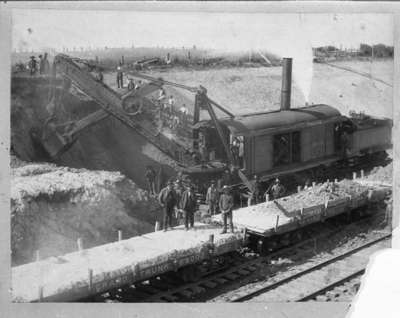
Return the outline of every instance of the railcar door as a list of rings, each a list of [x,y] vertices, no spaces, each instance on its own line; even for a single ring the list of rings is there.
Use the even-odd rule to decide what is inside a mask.
[[[282,166],[294,163],[300,162],[301,158],[301,151],[300,134],[299,130],[294,132],[279,134],[273,136],[273,166],[276,167]]]

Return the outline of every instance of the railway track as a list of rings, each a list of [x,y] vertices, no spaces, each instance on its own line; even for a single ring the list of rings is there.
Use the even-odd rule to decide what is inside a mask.
[[[228,260],[226,260],[222,266],[217,266],[216,269],[210,271],[200,279],[192,283],[184,283],[177,274],[174,278],[174,273],[167,275],[163,275],[154,279],[110,292],[105,295],[100,296],[90,301],[107,302],[175,302],[196,301],[216,293],[221,289],[228,288],[242,280],[248,280],[257,275],[260,270],[271,267],[271,264],[278,262],[289,255],[293,261],[316,254],[318,245],[322,246],[322,242],[329,238],[344,232],[351,232],[350,228],[356,229],[364,226],[368,227],[371,221],[371,216],[345,226],[340,222],[329,222],[310,229],[309,236],[300,242],[288,247],[282,248],[266,256],[254,255],[250,258],[236,254],[232,254]],[[272,277],[274,272],[270,272]]]
[[[363,244],[353,248],[345,252],[322,260],[304,269],[277,280],[269,280],[267,284],[249,293],[235,298],[230,301],[234,302],[242,302],[246,301],[261,302],[288,301],[306,301],[314,299],[339,286],[363,274],[370,255],[383,248],[387,247],[391,234],[384,234],[377,238],[373,239]]]

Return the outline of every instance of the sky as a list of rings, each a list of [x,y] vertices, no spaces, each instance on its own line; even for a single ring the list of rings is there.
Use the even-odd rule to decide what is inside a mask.
[[[358,47],[361,42],[373,44],[382,43],[393,46],[393,23],[391,14],[283,14],[180,12],[90,11],[36,9],[38,10],[14,9],[12,14],[13,28],[13,49],[43,50],[50,47],[60,51],[65,47],[129,47],[134,46],[153,47],[157,46],[172,47],[191,47],[195,45],[202,48],[231,51],[256,50],[266,50],[282,52],[289,51],[294,47],[308,45],[313,47],[331,44],[346,47]]]
[[[393,19],[391,14],[318,14],[292,13],[288,14],[244,13],[135,11],[104,11],[37,9],[14,9],[12,15],[13,32],[12,37],[13,49],[19,50],[47,51],[51,48],[61,52],[64,47],[70,49],[75,48],[133,47],[193,47],[228,52],[266,51],[281,57],[293,57],[293,76],[307,101],[311,87],[313,72],[313,58],[312,47],[334,45],[339,48],[358,48],[360,43],[393,45]]]

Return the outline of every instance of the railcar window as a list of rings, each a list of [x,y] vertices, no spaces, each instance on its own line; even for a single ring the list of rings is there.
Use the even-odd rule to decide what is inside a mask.
[[[274,166],[278,166],[292,163],[300,161],[301,154],[300,147],[300,132],[291,132],[293,133],[280,134],[273,136],[273,158]]]

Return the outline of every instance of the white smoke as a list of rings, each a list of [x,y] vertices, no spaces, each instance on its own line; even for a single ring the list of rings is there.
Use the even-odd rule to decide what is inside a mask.
[[[280,34],[272,42],[270,37],[268,47],[263,46],[263,49],[280,57],[288,57],[293,58],[293,67],[292,69],[293,79],[296,85],[304,95],[305,102],[308,103],[310,95],[313,76],[313,54],[311,42],[308,36],[307,28],[304,21],[304,16],[300,14],[296,28],[290,28],[282,29]]]

